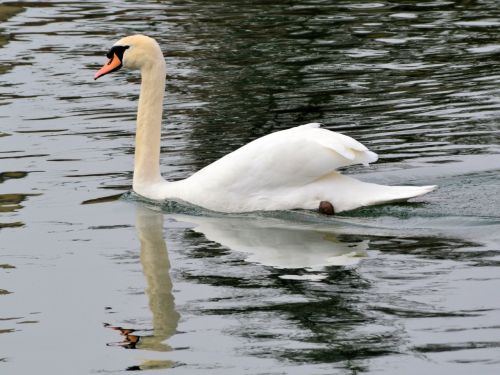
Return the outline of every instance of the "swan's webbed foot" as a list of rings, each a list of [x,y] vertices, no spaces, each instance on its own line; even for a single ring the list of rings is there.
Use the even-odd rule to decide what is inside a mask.
[[[335,213],[333,205],[328,201],[321,201],[318,209],[320,213],[327,215],[334,215]]]

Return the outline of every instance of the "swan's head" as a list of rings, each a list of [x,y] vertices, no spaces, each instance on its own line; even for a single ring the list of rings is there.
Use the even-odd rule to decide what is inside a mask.
[[[142,35],[135,35],[122,38],[111,47],[107,54],[109,61],[95,74],[94,79],[98,78],[109,73],[119,70],[122,66],[131,69],[137,69],[150,68],[156,66],[164,66],[165,62],[160,48],[157,42],[152,38]]]

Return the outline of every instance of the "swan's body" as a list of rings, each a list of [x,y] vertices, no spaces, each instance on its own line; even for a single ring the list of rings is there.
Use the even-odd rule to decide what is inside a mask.
[[[359,207],[404,200],[421,195],[433,190],[435,186],[386,186],[363,182],[336,172],[338,168],[360,163],[367,164],[377,160],[377,155],[355,140],[345,135],[320,128],[319,124],[308,124],[270,134],[253,141],[216,161],[184,180],[169,183],[161,177],[159,164],[161,124],[166,69],[163,55],[156,41],[148,37],[137,35],[124,38],[118,41],[107,56],[113,59],[96,74],[96,78],[124,66],[141,70],[142,80],[138,111],[133,188],[136,193],[154,200],[179,199],[212,210],[224,212],[240,212],[262,210],[317,209],[321,201],[332,202],[336,212],[354,209]]]

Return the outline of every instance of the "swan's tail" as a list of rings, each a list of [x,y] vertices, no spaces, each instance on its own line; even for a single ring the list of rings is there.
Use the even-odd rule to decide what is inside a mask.
[[[387,186],[364,182],[341,174],[337,172],[329,175],[327,179],[322,181],[326,186],[322,184],[324,188],[328,187],[327,197],[333,205],[336,212],[346,211],[365,206],[375,205],[408,200],[408,199],[425,194],[435,189],[436,185],[420,186]]]

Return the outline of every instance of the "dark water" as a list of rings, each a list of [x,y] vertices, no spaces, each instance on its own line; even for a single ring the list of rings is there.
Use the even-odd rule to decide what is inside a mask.
[[[115,1],[100,2],[48,1],[0,3],[0,372],[7,374],[94,374],[153,369],[182,374],[496,374],[500,372],[500,219],[499,148],[500,98],[500,9],[496,0],[430,1],[286,1],[272,3],[265,1]],[[92,74],[103,63],[105,51],[122,35],[144,33],[156,38],[164,48],[169,68],[161,168],[168,179],[179,179],[258,136],[314,120],[356,138],[380,154],[379,162],[368,168],[355,166],[347,171],[369,181],[392,184],[438,184],[440,189],[412,203],[362,209],[328,219],[310,212],[258,213],[240,216],[211,214],[173,203],[153,210],[130,193],[118,201],[114,196],[130,191],[134,125],[139,76],[125,70],[94,83]]]

